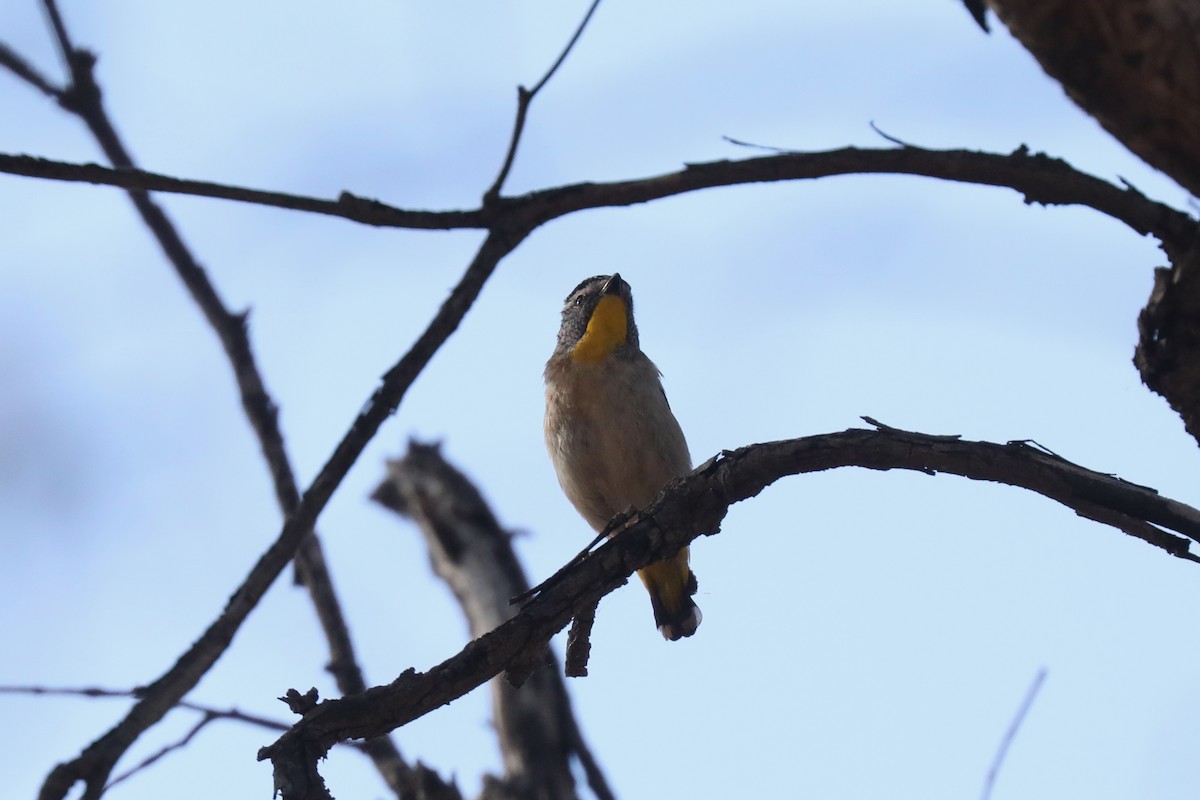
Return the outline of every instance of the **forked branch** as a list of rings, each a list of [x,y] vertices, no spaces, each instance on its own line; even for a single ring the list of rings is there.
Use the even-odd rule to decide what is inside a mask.
[[[252,426],[269,469],[282,515],[288,517],[301,500],[277,417],[277,410],[256,363],[247,329],[246,314],[229,311],[215,286],[164,209],[143,188],[129,187],[126,191],[138,213],[220,341],[233,372],[245,413]],[[55,0],[42,1],[68,75],[66,86],[58,88],[9,48],[0,48],[0,64],[50,97],[85,123],[110,162],[119,170],[135,169],[134,159],[109,117],[93,72],[96,57],[73,42]],[[330,669],[344,694],[361,692],[366,686],[319,541],[310,531],[295,554],[296,571],[307,587],[330,650]],[[52,776],[85,780],[89,796],[158,760],[160,755],[105,784],[115,758],[143,731],[171,709],[170,698],[180,699],[198,680],[199,674],[176,672],[177,680],[170,684],[159,681],[137,703],[138,714],[132,714],[109,734],[107,748],[88,748],[94,757],[91,773],[72,773],[70,767],[85,757],[56,768]],[[401,796],[413,785],[412,772],[390,740],[380,739],[367,752],[393,790]],[[202,656],[191,664],[212,663],[228,645],[230,637],[208,637]],[[183,746],[216,716],[207,712],[184,740],[168,747],[161,755]]]

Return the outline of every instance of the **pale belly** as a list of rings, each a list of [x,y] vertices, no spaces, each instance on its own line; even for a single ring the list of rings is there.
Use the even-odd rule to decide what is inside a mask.
[[[560,483],[567,497],[596,531],[600,531],[615,514],[647,505],[670,480],[691,471],[690,459],[684,437],[661,391],[656,368],[647,360],[640,374],[621,374],[626,380],[614,379],[613,373],[600,368],[582,371],[547,394],[546,440]]]

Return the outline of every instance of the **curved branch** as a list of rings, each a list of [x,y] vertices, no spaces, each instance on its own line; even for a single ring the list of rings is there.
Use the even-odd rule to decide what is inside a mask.
[[[360,695],[322,702],[277,741],[261,750],[258,758],[273,760],[277,786],[287,800],[325,791],[316,764],[337,741],[382,735],[451,701],[538,652],[577,612],[624,583],[637,568],[669,555],[701,535],[717,533],[730,504],[752,497],[783,476],[849,466],[879,470],[906,469],[932,474],[942,472],[1024,488],[1057,501],[1092,519],[1098,517],[1185,560],[1200,561],[1189,552],[1189,539],[1200,541],[1200,511],[1157,494],[1154,490],[1084,468],[1022,442],[998,444],[887,429],[850,431],[747,446],[712,458],[686,478],[673,483],[627,528],[584,559],[551,578],[518,615],[466,646],[461,652],[423,674],[409,669],[390,684],[371,688]]]
[[[541,191],[512,200],[533,206],[532,214],[546,214],[538,223],[572,212],[589,208],[631,205],[702,189],[751,183],[810,179],[853,174],[904,174],[967,183],[1009,188],[1021,193],[1025,202],[1047,205],[1079,205],[1090,207],[1126,224],[1137,233],[1155,235],[1171,253],[1191,244],[1197,233],[1197,222],[1185,213],[1149,199],[1132,187],[1120,187],[1078,170],[1064,160],[1019,148],[1009,155],[963,150],[933,150],[915,147],[865,149],[852,147],[820,152],[788,152],[750,159],[689,164],[682,170],[653,177],[621,182],[580,184]]]
[[[847,148],[825,151],[780,153],[756,158],[689,164],[683,170],[628,181],[571,184],[517,196],[503,197],[474,210],[426,211],[403,209],[344,193],[335,201],[176,178],[138,170],[115,170],[92,164],[76,164],[18,155],[0,154],[0,172],[62,181],[81,182],[218,198],[328,215],[375,226],[443,230],[511,225],[531,228],[577,211],[642,203],[704,189],[752,183],[803,180],[854,174],[902,174],[1014,189],[1022,194],[1026,203],[1087,206],[1122,222],[1139,234],[1158,237],[1170,255],[1187,247],[1197,236],[1197,223],[1189,215],[1150,199],[1128,185],[1123,188],[1073,168],[1068,162],[1020,148],[1011,154],[901,147],[877,149]]]

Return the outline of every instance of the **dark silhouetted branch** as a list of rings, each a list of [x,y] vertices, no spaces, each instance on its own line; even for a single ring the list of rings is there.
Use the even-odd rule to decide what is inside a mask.
[[[4,43],[0,43],[0,66],[26,82],[50,98],[57,100],[61,99],[62,90],[54,85],[31,64]]]
[[[105,787],[105,791],[122,782],[153,765],[171,753],[186,747],[203,728],[218,718],[217,716],[205,713],[184,735],[177,740],[164,746],[128,770],[112,778]]]
[[[475,485],[442,457],[439,446],[410,442],[406,456],[388,462],[388,475],[372,495],[375,500],[415,522],[424,536],[435,574],[448,584],[467,617],[471,638],[477,638],[500,626],[518,612],[508,598],[530,586],[512,547],[510,534],[502,528]],[[482,800],[514,798],[569,800],[578,796],[571,768],[572,756],[591,766],[586,772],[593,793],[602,800],[614,797],[581,735],[555,658],[548,650],[540,654],[532,650],[529,679],[518,688],[499,678],[492,678],[493,719],[503,759],[504,775],[500,779],[486,778]]]
[[[581,561],[549,579],[516,616],[427,672],[405,671],[390,684],[372,688],[360,695],[322,702],[274,744],[260,750],[259,758],[273,760],[277,787],[286,799],[328,796],[316,768],[318,760],[336,741],[382,735],[451,701],[543,649],[575,614],[624,583],[635,570],[674,553],[700,535],[716,533],[730,505],[753,496],[783,476],[850,466],[879,470],[906,469],[933,474],[941,472],[1028,489],[1075,509],[1104,508],[1115,519],[1137,519],[1154,529],[1154,536],[1137,535],[1180,559],[1200,561],[1189,552],[1189,540],[1200,540],[1200,511],[1118,478],[1089,470],[1023,442],[1000,444],[891,430],[857,430],[754,445],[715,456],[684,479],[674,482],[621,532]]]
[[[291,727],[282,721],[244,712],[236,708],[219,708],[186,700],[182,700],[174,708],[197,712],[201,717],[185,737],[164,747],[129,770],[114,778],[105,786],[106,791],[118,783],[145,769],[168,754],[183,747],[205,726],[214,721],[229,721],[242,723],[281,733],[286,731]],[[115,699],[135,699],[141,695],[141,689],[111,689],[99,687],[70,687],[14,686],[0,686],[0,694]],[[343,745],[368,755],[371,742],[344,742]]]
[[[258,371],[246,328],[246,314],[229,312],[203,268],[198,263],[171,220],[143,188],[128,189],[133,204],[223,345],[240,393],[243,408],[255,432],[272,477],[278,502],[285,518],[299,505],[299,493],[277,420],[277,410]],[[70,78],[66,89],[55,89],[28,64],[6,49],[0,52],[0,63],[25,80],[58,100],[62,107],[81,117],[112,164],[119,169],[135,169],[133,158],[117,133],[103,105],[101,91],[94,78],[95,56],[73,44],[55,0],[42,0]],[[309,590],[330,649],[330,669],[344,695],[358,693],[366,687],[318,539],[310,532],[296,554],[297,572]],[[76,775],[88,784],[88,795],[97,794],[111,762],[148,726],[155,723],[171,706],[159,703],[136,724],[127,724],[110,753],[92,762],[99,768],[92,776]],[[390,742],[379,742],[372,754],[383,775],[400,775],[408,768]],[[189,741],[212,716],[207,714],[188,737],[165,752]],[[402,797],[404,787],[392,783],[392,788]]]
[[[16,175],[71,182],[80,182],[112,186],[132,190],[153,191],[230,200],[271,207],[333,216],[369,225],[437,230],[486,227],[486,217],[479,211],[407,211],[344,192],[336,201],[172,177],[133,168],[114,169],[93,163],[78,164],[22,155],[0,154],[0,172]]]
[[[235,633],[287,564],[340,483],[381,424],[390,416],[425,365],[458,325],[500,260],[528,233],[497,232],[487,237],[457,286],[410,350],[387,373],[283,526],[279,534],[229,600],[223,612],[166,673],[149,686],[124,719],[72,761],[54,767],[43,786],[40,800],[62,800],[76,780],[86,782],[85,800],[97,799],[115,762],[140,733],[159,719],[192,688],[227,648]]]
[[[530,91],[523,86],[518,86],[518,105],[507,151],[499,173],[493,183],[484,193],[484,205],[489,204],[499,197],[500,193],[514,162],[523,132],[529,107],[537,95],[559,69],[579,39],[599,4],[600,0],[593,0],[578,27],[554,63]]]
[[[110,689],[99,687],[84,687],[80,688],[32,686],[8,686],[0,686],[0,694],[19,694],[26,695],[118,699],[135,699],[140,696],[142,690],[120,689]],[[246,713],[235,708],[223,709],[183,700],[175,707],[193,711],[212,718],[241,722],[271,730],[283,732],[289,729],[289,725],[281,721]]]
[[[995,781],[1009,749],[1035,700],[1047,676],[1047,671],[1044,667],[1039,669],[1029,687],[1023,700],[1002,739],[985,779],[981,796],[982,800],[990,800]]]
[[[491,228],[500,224],[534,228],[558,217],[588,209],[639,204],[699,190],[750,183],[807,180],[850,174],[903,174],[1015,189],[1023,195],[1025,202],[1049,205],[1079,205],[1092,208],[1130,226],[1136,233],[1156,236],[1171,256],[1191,244],[1197,234],[1197,224],[1188,214],[1151,200],[1130,186],[1121,187],[1077,170],[1062,160],[1021,148],[1010,154],[902,147],[879,149],[848,148],[815,152],[784,152],[758,158],[690,164],[680,171],[621,182],[571,184],[517,196],[502,197],[476,210],[431,212],[402,209],[345,194],[336,202],[172,178],[134,170],[112,170],[92,164],[74,164],[0,153],[0,172],[59,180],[86,182],[222,198],[331,215],[371,225],[419,229]]]

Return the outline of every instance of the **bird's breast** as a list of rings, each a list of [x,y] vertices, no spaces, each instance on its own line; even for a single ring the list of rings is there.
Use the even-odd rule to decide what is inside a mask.
[[[683,434],[667,403],[654,365],[643,357],[640,361],[608,362],[599,365],[575,364],[547,380],[546,442],[560,482],[568,498],[594,529],[600,529],[616,514],[631,507],[642,508],[652,500],[668,481],[691,470],[690,458]]]

